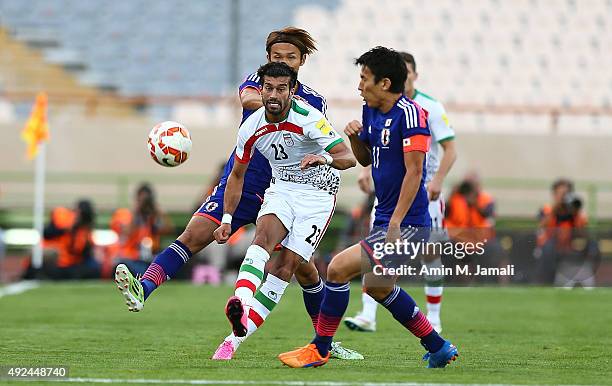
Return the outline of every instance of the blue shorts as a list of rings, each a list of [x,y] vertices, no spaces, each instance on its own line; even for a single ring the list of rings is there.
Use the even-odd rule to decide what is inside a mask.
[[[248,224],[255,224],[257,220],[257,216],[263,202],[263,195],[259,193],[255,193],[243,191],[241,199],[233,215],[232,224],[232,234],[240,228]],[[194,216],[200,216],[205,217],[220,225],[223,214],[223,205],[225,186],[217,186],[211,194],[194,214]]]
[[[422,255],[430,236],[431,231],[431,227],[421,227],[411,226],[401,227],[401,236],[399,240],[399,245],[393,244],[394,248],[390,246],[385,245],[385,241],[387,230],[387,226],[374,226],[367,237],[359,242],[364,253],[364,257],[368,259],[371,266],[378,265],[385,268],[397,268],[404,265],[420,264],[419,256]]]

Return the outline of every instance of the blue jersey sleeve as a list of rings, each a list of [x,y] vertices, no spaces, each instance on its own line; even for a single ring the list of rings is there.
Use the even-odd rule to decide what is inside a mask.
[[[249,88],[253,88],[259,91],[260,91],[261,87],[259,83],[259,79],[260,79],[256,72],[246,77],[242,84],[239,87],[239,95],[244,89]]]
[[[300,98],[321,112],[325,117],[327,110],[327,104],[325,99],[322,95],[318,93],[313,89],[305,84],[299,83],[297,91],[295,95],[299,100]]]
[[[310,105],[325,115],[326,108],[326,104],[324,99],[322,98],[311,98],[310,101],[307,101]]]
[[[246,77],[239,87],[239,96],[245,88],[252,88],[260,92],[261,86],[259,83],[259,77],[256,73],[252,73]],[[245,121],[255,110],[248,110],[243,108],[242,112],[242,116],[241,123]]]
[[[403,111],[404,119],[401,123],[401,130],[403,142],[403,151],[406,152],[415,151],[428,152],[430,148],[431,134],[427,119],[427,112],[417,104],[413,102],[399,104]]]

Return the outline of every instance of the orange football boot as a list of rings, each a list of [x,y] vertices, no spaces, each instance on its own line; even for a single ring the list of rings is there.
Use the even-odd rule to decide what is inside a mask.
[[[326,357],[322,357],[319,353],[315,345],[311,343],[305,346],[292,351],[279,354],[278,357],[284,365],[294,368],[319,367],[327,363],[330,357],[329,351]]]

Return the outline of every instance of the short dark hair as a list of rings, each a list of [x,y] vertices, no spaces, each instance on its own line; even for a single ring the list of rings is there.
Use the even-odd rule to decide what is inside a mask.
[[[409,53],[404,51],[401,51],[399,52],[405,62],[410,64],[412,65],[412,69],[415,73],[416,71],[416,63],[413,55]]]
[[[282,62],[270,62],[263,65],[258,69],[257,74],[260,79],[260,84],[263,85],[264,80],[264,76],[267,76],[275,78],[282,77],[290,77],[290,88],[293,89],[297,82],[297,73],[290,67],[286,64]]]
[[[278,43],[289,43],[299,48],[302,55],[309,55],[316,51],[315,41],[312,37],[306,30],[294,27],[286,27],[282,29],[273,31],[268,35],[266,42],[266,50],[269,55],[270,53],[272,45]]]
[[[471,194],[477,191],[476,187],[473,182],[469,181],[465,181],[461,182],[457,189],[457,193],[464,196]]]
[[[77,206],[79,213],[79,217],[76,224],[75,222],[75,227],[80,226],[93,226],[95,221],[95,211],[93,205],[91,201],[86,199],[82,199],[77,202]]]
[[[152,187],[149,183],[145,182],[142,182],[138,187],[136,193],[136,195],[145,194],[152,197],[154,196],[154,192]]]
[[[567,187],[569,192],[573,192],[574,190],[574,183],[570,180],[566,178],[558,178],[558,179],[554,181],[551,187],[551,189],[553,192],[557,190],[560,186],[565,186]]]
[[[407,70],[402,56],[395,50],[380,46],[378,46],[368,51],[355,60],[355,65],[367,66],[374,75],[374,79],[376,83],[387,77],[391,82],[390,92],[395,93],[403,93],[405,84],[407,77]]]

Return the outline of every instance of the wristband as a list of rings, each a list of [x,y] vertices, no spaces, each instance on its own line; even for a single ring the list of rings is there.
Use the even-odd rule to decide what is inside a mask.
[[[232,220],[232,215],[227,213],[223,214],[221,221],[222,224],[231,224]]]
[[[333,160],[332,156],[326,153],[321,155],[325,158],[326,162],[327,165],[331,165],[333,161]]]

